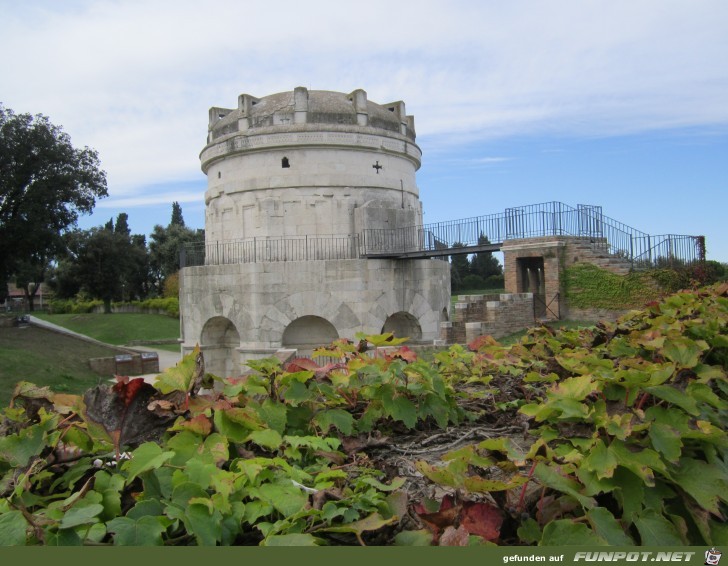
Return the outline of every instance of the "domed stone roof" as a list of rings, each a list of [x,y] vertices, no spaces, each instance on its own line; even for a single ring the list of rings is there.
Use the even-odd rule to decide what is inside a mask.
[[[278,129],[309,129],[317,124],[374,128],[402,135],[414,141],[415,137],[413,117],[405,114],[404,102],[399,101],[381,105],[367,100],[366,91],[356,90],[350,93],[321,90],[310,90],[299,87],[292,91],[278,93],[259,98],[246,94],[240,94],[237,109],[212,108],[210,112],[210,126],[211,140],[234,132],[272,127]],[[239,125],[242,119],[245,125]]]

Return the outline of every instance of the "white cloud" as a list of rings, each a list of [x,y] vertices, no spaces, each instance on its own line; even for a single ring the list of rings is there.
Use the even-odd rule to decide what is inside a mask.
[[[96,147],[109,174],[110,194],[128,199],[152,184],[201,178],[197,157],[205,141],[208,106],[232,106],[241,91],[261,96],[299,86],[346,91],[364,87],[375,102],[403,99],[415,117],[419,139],[433,155],[439,148],[485,139],[539,133],[585,136],[621,134],[673,127],[728,124],[728,33],[728,4],[720,0],[697,0],[692,2],[596,0],[580,2],[372,0],[362,6],[330,1],[258,3],[233,1],[104,1],[0,3],[5,20],[0,49],[11,56],[0,61],[0,89],[5,104],[17,111],[43,112],[65,127],[76,144]]]

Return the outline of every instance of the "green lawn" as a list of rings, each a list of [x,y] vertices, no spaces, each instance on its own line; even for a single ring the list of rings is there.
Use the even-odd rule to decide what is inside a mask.
[[[180,337],[180,326],[179,319],[163,315],[127,313],[105,314],[59,314],[33,313],[39,318],[93,338],[108,344],[125,345],[134,340],[150,341],[176,339]],[[179,351],[179,346],[173,345],[171,351]]]
[[[114,356],[119,351],[69,337],[41,328],[31,326],[26,328],[0,327],[0,406],[7,406],[16,383],[20,381],[29,381],[40,386],[50,386],[54,391],[80,394],[105,379],[91,370],[86,362],[89,358]]]

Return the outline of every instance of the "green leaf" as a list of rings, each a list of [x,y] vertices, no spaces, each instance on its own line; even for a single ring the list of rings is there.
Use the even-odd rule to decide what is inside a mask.
[[[107,523],[107,530],[114,534],[114,543],[119,546],[158,546],[163,544],[162,535],[166,529],[155,516],[143,516],[136,520],[128,517],[118,517]]]
[[[281,435],[277,431],[270,429],[264,429],[266,430],[255,431],[249,434],[245,441],[251,441],[261,447],[273,451],[277,450],[283,442]]]
[[[394,491],[398,489],[403,486],[405,482],[404,478],[397,477],[393,478],[391,484],[387,485],[380,482],[373,477],[369,476],[364,477],[360,480],[366,484],[370,485],[376,488],[381,491],[387,492]]]
[[[665,459],[671,462],[677,462],[680,457],[682,445],[683,446],[679,432],[670,426],[662,423],[653,423],[650,427],[649,434],[653,447],[665,457]]]
[[[720,515],[718,500],[728,501],[728,480],[720,469],[703,461],[690,458],[682,458],[671,474],[676,483],[698,502],[702,507],[717,515]]]
[[[176,454],[170,461],[170,464],[176,466],[182,466],[196,454],[200,443],[200,437],[189,431],[183,431],[170,438],[166,446]]]
[[[675,527],[670,521],[663,516],[652,509],[648,509],[636,518],[634,522],[640,534],[642,546],[679,546],[684,544]]]
[[[221,464],[225,462],[229,459],[229,443],[226,437],[218,433],[213,433],[204,440],[202,452],[210,455],[216,464]]]
[[[255,407],[255,409],[262,420],[265,423],[272,429],[283,435],[285,431],[287,420],[287,409],[285,405],[281,403],[278,403],[270,399],[266,399],[262,404],[257,406],[250,404]]]
[[[173,458],[175,453],[170,451],[163,452],[161,447],[157,444],[153,442],[146,442],[132,452],[132,458],[123,464],[122,469],[128,472],[127,485],[140,474],[160,467],[166,462]]]
[[[228,410],[214,410],[213,420],[216,430],[233,442],[242,443],[253,429],[245,425],[231,419]]]
[[[645,484],[640,478],[625,468],[618,468],[614,475],[614,480],[618,487],[614,492],[620,500],[623,509],[622,520],[627,521],[631,524],[636,514],[642,509],[645,498]]]
[[[415,464],[416,469],[430,480],[438,484],[457,488],[461,488],[463,483],[464,477],[463,473],[454,473],[450,468],[450,466],[446,466],[434,464],[430,464],[424,461],[417,461]]]
[[[45,546],[81,546],[83,542],[75,530],[67,529],[59,530],[55,527],[50,528],[45,528],[44,535],[45,539],[44,542]]]
[[[378,513],[374,513],[363,519],[342,525],[333,527],[324,528],[322,531],[330,532],[349,533],[353,533],[360,535],[364,532],[377,530],[387,525],[397,522],[400,519],[396,516],[386,519],[382,518]]]
[[[613,476],[618,464],[617,460],[613,453],[611,453],[600,438],[588,453],[582,462],[581,466],[586,469],[595,473],[599,479],[610,478]]]
[[[691,415],[696,416],[700,413],[694,398],[689,396],[675,388],[668,385],[662,385],[658,386],[645,387],[644,390],[655,396],[681,408]]]
[[[268,536],[265,540],[261,542],[261,546],[318,546],[323,542],[322,539],[315,537],[311,534],[295,533],[294,534],[274,535]]]
[[[314,421],[321,429],[324,434],[328,433],[330,427],[333,426],[338,430],[347,436],[353,433],[354,418],[352,414],[342,409],[329,409],[316,414]]]
[[[179,484],[174,489],[171,496],[172,503],[182,509],[186,508],[192,499],[201,498],[206,498],[208,495],[205,489],[199,484],[187,481]]]
[[[665,465],[657,452],[647,448],[642,449],[639,451],[631,451],[627,445],[622,440],[614,439],[609,447],[609,451],[613,454],[620,466],[624,467],[631,471],[643,480],[647,486],[654,486],[654,474],[653,470],[665,472]]]
[[[28,524],[26,520],[23,516],[22,512],[14,510],[0,515],[0,546],[17,546],[26,544],[26,531]]]
[[[136,520],[146,516],[159,516],[163,514],[164,510],[160,501],[156,499],[146,499],[136,503],[128,512],[125,516],[131,519]]]
[[[537,521],[529,517],[521,523],[521,526],[516,530],[520,541],[530,545],[538,543],[542,537],[542,531]]]
[[[581,494],[582,486],[575,480],[569,477],[564,476],[557,470],[548,466],[542,462],[535,467],[534,475],[542,484],[567,494],[573,497],[586,508],[590,508],[594,507],[595,503],[594,499]]]
[[[25,467],[29,463],[30,459],[40,454],[47,445],[46,433],[47,433],[57,426],[58,418],[55,414],[52,418],[47,418],[40,423],[23,429],[19,433],[0,437],[0,461],[4,460],[12,467]]]
[[[296,406],[309,400],[315,396],[308,388],[305,383],[294,380],[290,384],[286,389],[283,396],[286,402],[293,406]],[[312,373],[311,371],[306,373]]]
[[[394,539],[394,546],[430,546],[433,539],[432,533],[426,529],[414,531],[403,531],[397,534]]]
[[[414,428],[417,421],[417,409],[413,402],[403,396],[392,397],[386,396],[382,400],[382,404],[385,412],[395,420],[401,421],[409,428]]]
[[[499,491],[504,491],[521,486],[529,481],[528,477],[518,474],[514,474],[507,481],[484,478],[479,476],[467,476],[462,481],[462,486],[468,491],[474,493],[487,493]]]
[[[602,507],[595,507],[587,512],[587,517],[594,531],[610,545],[617,546],[634,546],[634,541],[625,532],[623,527],[619,524],[610,511]]]
[[[102,495],[102,503],[104,510],[102,518],[108,520],[121,515],[121,492],[124,486],[124,477],[119,474],[110,474],[101,470],[94,475],[94,490]]]
[[[707,345],[702,341],[697,342],[682,336],[676,336],[670,338],[664,345],[662,349],[664,356],[684,368],[694,368],[700,361],[703,352],[707,349]]]
[[[79,525],[98,522],[98,515],[104,511],[104,507],[100,504],[92,504],[85,506],[76,506],[66,511],[60,524],[60,528],[63,529],[75,527]]]
[[[165,394],[175,391],[180,391],[187,392],[196,368],[196,359],[199,354],[199,346],[196,346],[192,352],[183,357],[181,361],[175,366],[164,371],[157,379],[155,383],[155,387]]]
[[[285,516],[292,515],[300,511],[308,502],[308,496],[297,487],[292,484],[288,485],[267,483],[259,487],[259,492],[262,499],[270,504],[277,510]]]
[[[609,544],[583,523],[576,523],[567,519],[561,519],[549,523],[544,527],[542,537],[539,546],[605,546]]]
[[[195,535],[197,541],[200,546],[215,546],[222,536],[222,516],[220,512],[216,510],[211,510],[210,507],[201,503],[190,503],[185,510],[185,514],[190,532]]]

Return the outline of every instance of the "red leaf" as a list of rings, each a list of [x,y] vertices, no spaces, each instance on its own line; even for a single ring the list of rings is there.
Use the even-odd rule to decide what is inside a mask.
[[[468,344],[468,348],[472,351],[475,352],[486,346],[498,345],[498,343],[492,336],[488,335],[483,335],[477,337]]]
[[[117,383],[112,388],[113,392],[123,401],[124,405],[128,407],[140,391],[146,387],[152,389],[154,389],[141,378],[137,378],[130,380],[128,376],[116,376]]]
[[[207,437],[212,431],[212,423],[205,415],[201,414],[187,420],[176,424],[174,428],[177,429],[187,430]]]
[[[319,365],[312,360],[308,358],[302,358],[298,357],[300,358],[295,358],[288,363],[284,368],[286,372],[293,373],[301,371],[314,371],[321,369]]]
[[[503,521],[503,517],[499,509],[489,504],[480,502],[463,502],[462,511],[460,517],[460,525],[466,529],[471,534],[480,536],[486,540],[490,541],[494,541],[498,539],[500,535],[500,531]]]
[[[398,358],[403,360],[409,363],[415,362],[417,359],[417,354],[412,350],[406,346],[401,346],[392,356],[392,358]]]
[[[433,513],[427,513],[425,508],[420,504],[416,504],[413,508],[427,528],[432,531],[436,541],[439,534],[442,530],[455,524],[460,513],[460,505],[456,505],[454,497],[450,495],[446,495],[442,500],[438,511]]]

